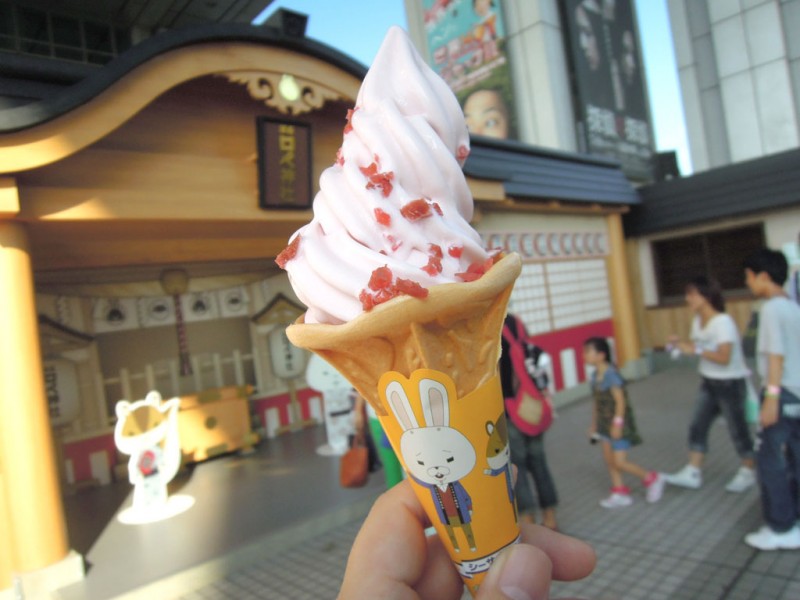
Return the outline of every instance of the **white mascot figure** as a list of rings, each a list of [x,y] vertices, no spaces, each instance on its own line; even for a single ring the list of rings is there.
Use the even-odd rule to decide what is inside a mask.
[[[181,460],[181,451],[178,432],[178,414],[180,399],[173,398],[163,402],[160,394],[152,390],[145,399],[132,402],[121,400],[116,405],[117,423],[115,429],[115,443],[119,451],[130,456],[128,464],[129,481],[134,487],[132,506],[118,516],[121,522],[130,524],[145,523],[161,520],[182,512],[191,506],[194,501],[191,497],[179,496],[168,498],[167,485],[177,474]]]
[[[326,432],[328,443],[318,448],[317,452],[322,455],[338,456],[344,454],[348,448],[348,436],[354,434],[354,426],[352,412],[355,394],[350,383],[332,366],[316,354],[312,354],[306,369],[306,381],[311,388],[322,394],[323,398]]]

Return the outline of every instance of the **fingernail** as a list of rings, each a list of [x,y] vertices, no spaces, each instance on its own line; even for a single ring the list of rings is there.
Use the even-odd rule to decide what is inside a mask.
[[[525,589],[526,571],[530,567],[525,559],[523,553],[515,552],[513,547],[504,552],[500,558],[502,560],[498,586],[503,594],[507,596],[510,600],[533,600]]]

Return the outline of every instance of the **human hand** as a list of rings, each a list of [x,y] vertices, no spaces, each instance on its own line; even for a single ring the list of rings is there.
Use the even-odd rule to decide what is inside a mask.
[[[354,427],[357,432],[363,434],[365,426],[365,420],[363,411],[358,410],[353,413]]]
[[[771,426],[778,422],[779,416],[779,404],[780,406],[779,398],[775,397],[766,396],[760,410],[760,423],[763,428],[766,428]]]
[[[384,493],[375,503],[352,546],[338,600],[353,600],[379,598],[389,600],[458,600],[463,594],[463,583],[438,536],[425,537],[424,530],[430,524],[407,479]],[[547,598],[552,579],[567,581],[580,579],[590,574],[595,565],[595,554],[589,544],[539,526],[521,523],[522,543],[514,545],[503,551],[490,569],[477,595],[477,600],[499,600],[525,598],[540,600]]]

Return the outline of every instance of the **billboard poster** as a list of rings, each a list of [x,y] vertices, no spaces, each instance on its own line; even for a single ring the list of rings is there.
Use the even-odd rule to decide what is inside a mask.
[[[653,149],[645,92],[641,58],[637,43],[632,0],[562,0],[561,4],[577,95],[582,149],[589,153],[614,158],[620,162],[625,173],[634,179],[651,180],[651,160]]]
[[[516,139],[516,117],[506,45],[507,39],[499,0],[422,0],[424,15],[424,24],[429,50],[429,63],[435,72],[444,79],[455,93],[464,112],[471,133],[504,139]]]

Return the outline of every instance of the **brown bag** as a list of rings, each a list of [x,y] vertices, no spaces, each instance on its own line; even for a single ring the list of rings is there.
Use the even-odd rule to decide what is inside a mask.
[[[340,466],[340,486],[347,488],[361,487],[366,484],[368,475],[368,450],[363,437],[355,436],[350,449],[341,457]]]

